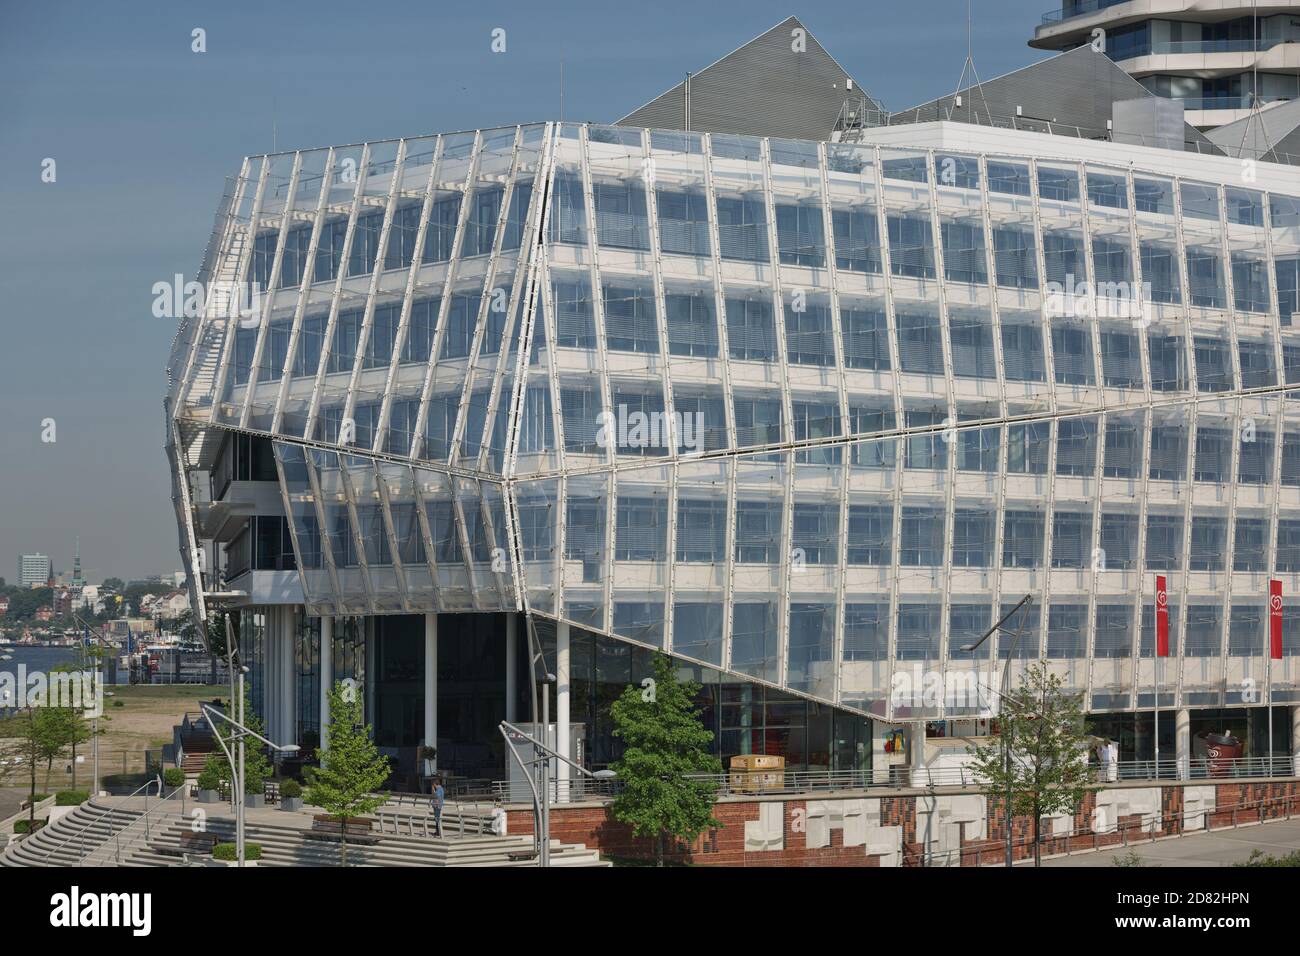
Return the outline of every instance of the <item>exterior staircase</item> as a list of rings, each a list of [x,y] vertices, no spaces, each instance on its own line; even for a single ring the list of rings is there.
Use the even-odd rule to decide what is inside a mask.
[[[535,859],[510,859],[533,850],[532,836],[497,837],[487,836],[458,839],[377,834],[370,845],[350,843],[346,849],[348,866],[419,867],[474,866],[536,866]],[[341,848],[338,842],[314,839],[302,827],[247,821],[246,839],[261,846],[262,855],[257,865],[267,867],[340,866]],[[180,854],[180,838],[188,832],[188,823],[178,821],[152,840],[143,854],[131,858],[128,865],[157,865],[158,849]],[[596,852],[581,844],[567,844],[551,840],[551,861],[553,866],[610,866]],[[209,820],[209,829],[224,842],[234,840],[234,821],[222,818]],[[180,862],[180,856],[174,856],[173,865]]]
[[[100,803],[94,798],[21,840],[11,840],[0,854],[0,866],[63,867],[90,866],[143,865],[139,855],[149,856],[148,839],[178,822],[179,801],[174,808],[164,801],[154,803],[147,817],[142,809],[126,808],[113,804],[111,797]],[[174,862],[161,858],[150,865],[167,865]]]
[[[186,862],[180,840],[190,832],[190,822],[179,814],[179,807],[164,803],[154,804],[147,822],[142,810],[122,808],[108,798],[101,802],[92,799],[30,836],[10,842],[0,854],[0,865],[9,867],[90,866],[175,867]],[[375,831],[368,845],[352,843],[346,848],[349,866],[426,867],[536,867],[532,836],[450,835],[448,815],[443,816],[445,838]],[[260,844],[263,853],[258,865],[267,867],[340,866],[341,848],[337,841],[315,839],[299,820],[288,819],[284,824],[247,820],[247,841]],[[582,844],[567,844],[551,840],[551,865],[565,867],[611,866],[598,853]],[[224,842],[234,840],[234,821],[227,817],[208,817],[209,830]]]

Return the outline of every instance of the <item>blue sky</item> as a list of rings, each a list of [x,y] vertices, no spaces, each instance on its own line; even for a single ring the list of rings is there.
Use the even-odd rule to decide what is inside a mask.
[[[229,0],[221,5],[155,0],[116,3],[0,1],[0,321],[0,577],[14,581],[20,551],[48,552],[59,569],[70,569],[76,534],[89,579],[138,576],[179,568],[163,442],[164,366],[175,326],[151,315],[153,283],[196,271],[227,176],[237,173],[240,157],[273,148],[291,149],[554,118],[559,112],[559,62],[565,62],[564,114],[570,120],[611,121],[787,17],[795,14],[850,73],[890,109],[901,109],[953,91],[967,50],[964,0],[836,2],[565,2],[538,3],[358,2],[270,3]],[[990,78],[1042,58],[1025,43],[1052,0],[975,0],[974,59],[982,79]],[[191,30],[206,30],[207,53],[191,53]],[[491,52],[490,33],[506,29],[506,53]],[[41,182],[42,160],[56,160],[57,182]],[[42,442],[42,421],[53,418],[56,441]]]

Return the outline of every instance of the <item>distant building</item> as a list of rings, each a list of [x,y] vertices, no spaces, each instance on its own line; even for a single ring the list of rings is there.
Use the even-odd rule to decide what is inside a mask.
[[[78,589],[68,588],[58,588],[55,592],[52,603],[54,613],[59,616],[68,616],[75,610],[77,600],[80,595]]]
[[[53,616],[53,610],[48,606],[42,606],[36,610],[34,616],[36,621],[47,622],[51,620]]]
[[[1245,0],[1226,0],[1213,4],[1157,4],[1114,0],[1062,0],[1059,8],[1044,15],[1029,45],[1048,50],[1068,50],[1090,45],[1106,54],[1152,93],[1180,102],[1194,126],[1206,129],[1243,119],[1255,104],[1271,104],[1300,97],[1300,15],[1300,5],[1284,3],[1265,4],[1265,15],[1255,17],[1255,6]]]
[[[7,613],[9,602],[8,598],[0,596],[0,616],[4,616]]]
[[[37,553],[20,555],[19,583],[21,587],[44,587],[52,576],[52,562],[47,555]]]

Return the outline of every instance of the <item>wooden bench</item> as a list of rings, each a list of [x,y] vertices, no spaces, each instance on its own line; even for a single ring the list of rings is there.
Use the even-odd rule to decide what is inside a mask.
[[[333,841],[340,840],[345,837],[350,844],[373,845],[380,842],[380,838],[373,833],[374,820],[370,818],[349,819],[345,827],[342,822],[328,817],[314,816],[311,829],[303,833],[304,838]]]
[[[217,835],[210,833],[197,833],[187,832],[178,836],[176,844],[151,844],[150,849],[162,855],[182,857],[190,853],[210,854],[218,841]]]

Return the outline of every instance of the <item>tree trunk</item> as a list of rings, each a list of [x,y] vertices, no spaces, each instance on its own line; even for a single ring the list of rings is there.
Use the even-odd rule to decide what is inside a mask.
[[[1034,845],[1034,865],[1037,869],[1041,864],[1040,839],[1041,821],[1041,817],[1039,805],[1037,801],[1034,802],[1034,821],[1033,825]]]
[[[343,868],[347,866],[346,858],[347,852],[346,825],[347,827],[348,817],[343,817],[341,821],[341,849],[340,864]]]
[[[657,837],[655,846],[656,850],[655,858],[657,867],[664,867],[664,836],[661,830]]]
[[[29,818],[29,835],[34,829],[34,810],[36,790],[36,763],[34,759],[29,760],[30,770]]]
[[[76,774],[76,759],[77,755],[76,750],[76,743],[75,740],[72,744],[71,769],[71,783],[70,788],[74,791],[76,788],[77,781]]]

